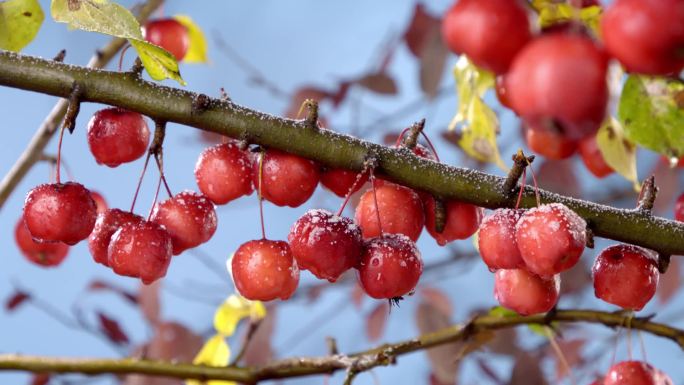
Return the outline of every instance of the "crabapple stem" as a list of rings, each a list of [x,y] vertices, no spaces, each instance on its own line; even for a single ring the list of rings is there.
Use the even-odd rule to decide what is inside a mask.
[[[521,185],[519,189],[518,197],[515,206],[516,211],[519,207],[524,189],[526,177],[526,168],[523,168],[522,173],[522,181]]]
[[[64,126],[60,127],[60,132],[58,144],[57,158],[56,165],[56,183],[61,183],[61,174],[60,170],[61,156],[61,152],[64,133]]]
[[[416,122],[408,128],[404,129],[400,135],[397,140],[397,144],[401,143],[402,146],[407,148],[412,149],[417,145],[417,141],[420,134],[423,130],[425,125],[426,119],[422,119]],[[404,135],[407,133],[408,131],[408,135]]]
[[[541,200],[540,197],[538,184],[533,170],[531,166],[531,162],[526,158],[525,158],[527,162],[530,167],[530,171],[533,181],[535,194],[537,206],[538,208],[541,204]]]
[[[421,131],[421,134],[424,138],[430,149],[435,157],[436,161],[439,163],[441,162],[439,157],[437,151],[432,142],[424,131]]]
[[[337,216],[340,216],[350,199],[353,193],[357,189],[358,185],[363,179],[363,177],[370,168],[369,163],[366,163],[363,170],[357,174],[356,179],[348,191],[343,202],[337,212]]]
[[[570,381],[572,385],[577,385],[577,383],[572,372],[572,369],[569,364],[562,350],[558,344],[555,338],[554,334],[552,330],[549,326],[545,326],[544,329],[550,344],[563,368],[568,374]]]
[[[507,176],[503,184],[503,191],[505,195],[509,197],[514,196],[515,189],[522,175],[523,186],[525,182],[524,172],[528,165],[534,162],[535,156],[533,155],[526,157],[521,148],[511,157],[514,163]],[[520,192],[523,189],[521,185]]]
[[[148,221],[150,221],[155,206],[157,202],[163,178],[163,174],[160,172],[156,189],[153,200],[148,213],[147,220]]]
[[[263,162],[265,154],[265,150],[262,148],[259,153],[258,181],[258,197],[260,217],[261,230],[262,234],[262,239],[266,239],[264,219],[263,208],[262,182],[263,174]]]
[[[163,183],[169,197],[172,197],[173,195],[166,179],[163,169],[163,159],[161,151],[159,154],[155,154],[154,156],[160,175],[160,179]]]
[[[134,210],[134,209],[137,199],[141,186],[149,161],[150,157],[153,154],[149,153],[146,157],[142,171],[135,191],[130,210],[129,210],[132,214]]]
[[[126,44],[122,49],[119,56],[118,67],[118,71],[121,72],[122,70],[122,66],[124,57],[126,52],[131,46],[130,44]]]

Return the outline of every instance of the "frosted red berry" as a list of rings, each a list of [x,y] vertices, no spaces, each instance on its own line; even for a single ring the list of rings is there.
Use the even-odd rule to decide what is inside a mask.
[[[97,214],[95,201],[91,197],[90,191],[80,184],[72,182],[67,183],[45,184],[33,188],[26,196],[23,214],[26,225],[33,238],[38,241],[55,242],[62,242],[72,245],[88,237],[94,226]]]
[[[159,224],[148,221],[141,221],[137,222],[130,222],[122,226],[112,235],[108,250],[108,262],[113,271],[119,275],[140,278],[144,284],[149,284],[165,276],[172,257],[172,243],[170,234]]]
[[[263,155],[262,186],[262,194],[263,198],[279,206],[299,207],[311,197],[317,186],[320,178],[318,166],[312,161],[299,156],[274,149],[267,149]],[[254,189],[259,189],[259,162],[260,154],[255,154],[252,160]]]
[[[142,217],[133,213],[117,209],[110,209],[102,213],[98,214],[94,228],[88,238],[88,244],[89,250],[95,262],[109,266],[108,255],[108,250],[111,239],[114,233],[121,227],[129,223],[135,223],[143,221]]]
[[[442,22],[442,36],[448,47],[455,53],[467,55],[476,65],[497,73],[505,73],[516,55],[531,39],[531,35],[528,15],[522,2],[515,0],[459,0],[447,13]]]
[[[208,148],[203,151],[198,159],[194,170],[196,181],[200,191],[215,204],[225,204],[242,196],[249,195],[253,192],[253,178],[250,157],[246,149],[241,149],[239,144],[234,141],[216,145]]]
[[[103,164],[113,168],[121,164],[136,160],[145,154],[150,140],[150,131],[142,115],[136,112],[129,111],[116,107],[111,107],[96,112],[89,122],[88,126],[87,137],[89,148],[98,164]]]
[[[641,361],[623,361],[612,366],[607,373],[604,379],[603,385],[669,385],[673,384],[671,379],[666,375],[649,364]]]
[[[177,255],[188,249],[198,246],[208,241],[216,231],[217,225],[217,217],[213,203],[202,194],[187,190],[159,203],[154,208],[150,220],[164,226],[173,240],[173,254]]]
[[[483,213],[483,209],[474,205],[454,200],[449,200],[445,202],[445,210],[446,216],[444,230],[440,233],[436,232],[435,215],[435,199],[431,196],[423,201],[425,214],[425,227],[428,232],[437,242],[441,246],[456,240],[466,239],[473,235],[478,229],[482,220]]]
[[[552,277],[544,278],[531,273],[524,269],[510,269],[512,270],[500,269],[495,274],[494,295],[498,302],[504,307],[522,315],[529,315],[548,312],[554,307],[558,299],[560,287],[560,277],[556,275]]]
[[[598,178],[602,178],[613,173],[615,171],[606,162],[598,146],[595,135],[592,135],[580,141],[579,147],[579,151],[583,162],[589,171]]]
[[[377,203],[379,207],[380,224],[384,233],[393,234],[402,234],[407,236],[415,242],[419,237],[425,221],[422,204],[418,195],[412,189],[386,181],[380,183],[376,182],[376,189]],[[362,195],[355,212],[355,221],[361,227],[364,238],[373,238],[381,235],[381,229],[378,223],[378,216],[376,212],[375,198],[372,187]]]
[[[251,300],[270,301],[279,298],[283,300],[290,298],[295,291],[299,281],[299,268],[293,257],[288,242],[262,239],[247,242],[241,245],[235,253],[230,263],[233,281],[239,293],[244,297]]]
[[[147,22],[144,29],[144,35],[146,40],[154,44],[163,48],[175,56],[176,60],[181,61],[185,56],[188,50],[190,43],[189,33],[186,27],[178,21],[174,19],[161,19]]]
[[[300,269],[308,270],[318,278],[335,282],[342,273],[357,265],[362,251],[362,237],[360,228],[349,218],[338,216],[328,211],[318,209],[308,211],[295,222],[290,231],[288,239],[292,253]]]
[[[656,255],[652,252],[637,246],[622,244],[607,247],[597,256],[592,269],[595,296],[607,302],[629,310],[641,310],[655,294],[659,279]]]
[[[24,223],[23,217],[20,217],[15,227],[15,240],[18,247],[21,252],[30,262],[46,267],[51,267],[59,265],[65,258],[69,251],[69,246],[61,242],[38,242],[34,241]]]
[[[345,197],[349,193],[355,193],[362,187],[368,179],[368,172],[359,177],[360,172],[351,171],[343,169],[334,168],[325,170],[321,173],[320,178],[321,184],[336,195],[340,197]],[[351,188],[356,184],[356,186],[353,191],[350,192]],[[359,183],[356,183],[358,177]]]
[[[529,210],[524,213],[516,225],[516,240],[520,254],[524,261],[527,269],[532,273],[544,276],[552,276],[573,267],[579,259],[584,249],[586,241],[586,222],[566,206],[558,203],[542,205]]]
[[[516,225],[524,211],[515,209],[504,209],[496,210],[484,218],[480,226],[478,236],[478,248],[481,256],[486,265],[492,270],[501,269],[511,269],[524,268],[525,264],[518,248],[515,235],[516,230]]]
[[[365,247],[359,264],[357,268],[359,281],[365,293],[376,299],[389,299],[398,298],[411,292],[416,287],[423,270],[423,264],[421,255],[413,241],[401,234],[385,234],[366,241]]]
[[[677,198],[677,200],[674,207],[674,219],[678,221],[684,222],[684,193]]]

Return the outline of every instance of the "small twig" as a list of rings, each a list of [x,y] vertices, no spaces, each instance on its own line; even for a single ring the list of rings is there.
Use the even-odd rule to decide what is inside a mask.
[[[359,372],[351,368],[348,368],[346,374],[343,384],[344,385],[350,385],[352,384],[354,379],[358,373]]]
[[[200,93],[195,96],[192,101],[191,110],[191,115],[196,115],[201,113],[207,110],[211,104],[211,98],[205,94]]]
[[[656,176],[652,175],[644,181],[642,185],[639,202],[638,201],[637,210],[646,212],[650,212],[653,208],[657,194],[659,190],[655,183],[655,177]]]
[[[587,225],[586,229],[585,230],[586,237],[585,246],[588,248],[592,249],[595,247],[594,234],[593,230]]]
[[[221,100],[226,101],[231,101],[231,99],[223,87],[221,87],[220,90],[220,96]]]
[[[333,337],[328,336],[325,339],[329,355],[338,355],[339,351],[337,345],[336,339]]]
[[[137,57],[134,62],[134,63],[129,72],[132,75],[137,78],[142,78],[142,72],[144,68],[144,66],[140,58],[138,57]]]
[[[513,166],[510,170],[503,184],[502,188],[505,195],[509,198],[513,198],[517,191],[516,187],[522,175],[527,166],[531,164],[534,160],[535,156],[533,155],[526,157],[521,148],[519,151],[511,157],[514,162]]]
[[[671,255],[661,253],[661,254],[658,255],[658,269],[661,274],[665,274],[667,271],[669,267],[671,259]]]
[[[408,130],[408,132],[404,136],[402,141],[401,146],[405,148],[412,149],[417,145],[418,138],[423,130],[425,126],[426,121],[424,118],[419,121],[414,123]]]
[[[312,128],[318,128],[319,110],[318,101],[311,99],[306,99],[301,107],[306,107],[308,111],[307,115],[305,119],[306,125]]]
[[[163,145],[165,137],[166,129],[166,122],[159,120],[155,120],[155,130],[153,139],[152,143],[149,148],[149,154],[163,156]]]
[[[78,114],[80,110],[80,102],[81,88],[78,83],[74,83],[71,93],[68,99],[68,105],[65,117],[63,123],[63,128],[68,130],[70,134],[74,131]]]
[[[237,355],[234,359],[230,364],[230,366],[235,366],[239,363],[246,353],[250,343],[254,335],[260,326],[263,319],[250,319],[247,331],[243,340],[240,350]]]
[[[66,50],[64,49],[63,49],[58,52],[58,53],[53,59],[53,61],[59,62],[63,62],[65,58],[66,54]]]

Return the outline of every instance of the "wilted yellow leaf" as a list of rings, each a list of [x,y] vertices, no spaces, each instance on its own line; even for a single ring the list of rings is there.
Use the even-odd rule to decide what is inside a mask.
[[[37,0],[9,0],[4,2],[0,2],[0,49],[15,51],[19,51],[32,41],[38,32],[44,19],[44,14],[40,5]]]
[[[233,334],[239,322],[243,319],[248,317],[254,320],[259,320],[264,318],[266,314],[266,309],[262,302],[258,301],[250,301],[238,295],[233,294],[222,303],[217,310],[214,316],[214,327],[217,332],[225,336],[229,336]]]
[[[217,367],[224,367],[228,365],[230,358],[230,350],[228,345],[225,340],[224,336],[217,334],[206,341],[204,345],[193,361],[193,364]],[[232,385],[237,383],[230,381],[223,381],[213,380],[207,381],[191,380],[187,380],[186,385]]]
[[[538,20],[541,27],[544,28],[556,24],[575,20],[579,21],[590,29],[593,33],[598,34],[600,18],[602,12],[602,8],[596,5],[582,8],[579,8],[567,3],[562,3],[549,0],[533,0],[531,4],[533,8],[537,11],[539,15]]]
[[[611,117],[605,121],[597,133],[596,140],[597,144],[606,163],[619,174],[634,184],[635,191],[639,191],[640,187],[637,175],[636,156],[636,145],[629,141],[624,134],[624,130],[620,123],[617,119]]]
[[[189,40],[189,44],[187,52],[183,59],[184,62],[189,63],[204,63],[208,62],[207,51],[207,43],[206,38],[201,28],[187,15],[176,15],[172,17],[185,26],[188,31]]]

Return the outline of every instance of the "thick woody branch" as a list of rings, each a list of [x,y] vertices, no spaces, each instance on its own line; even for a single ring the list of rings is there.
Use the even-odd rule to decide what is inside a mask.
[[[0,182],[0,209],[4,204],[9,196],[35,163],[39,161],[45,148],[59,126],[66,113],[69,103],[67,99],[61,99],[56,104],[40,126],[23,152],[9,171]],[[124,39],[116,38],[96,52],[87,65],[88,68],[103,68],[122,48],[128,42]],[[152,14],[164,1],[162,0],[148,0],[138,6],[137,18],[142,25]],[[62,62],[66,53],[63,49],[53,60],[57,62]]]
[[[183,379],[214,380],[230,380],[248,384],[256,383],[263,380],[288,378],[331,373],[341,370],[357,373],[369,370],[375,367],[394,364],[398,356],[449,343],[460,342],[477,341],[477,334],[529,324],[546,325],[551,322],[570,323],[583,322],[601,324],[612,328],[625,326],[670,339],[684,350],[684,330],[676,329],[664,324],[651,322],[650,317],[636,318],[628,314],[581,310],[558,310],[545,315],[503,317],[488,315],[474,317],[466,325],[456,325],[420,336],[414,339],[391,344],[387,344],[365,351],[349,355],[338,354],[324,357],[311,357],[289,358],[258,367],[211,367],[188,364],[132,359],[69,359],[14,355],[0,355],[0,370],[59,373],[79,373],[91,375],[108,374],[139,374],[172,377]]]
[[[413,156],[403,151],[364,141],[327,130],[311,129],[304,120],[285,119],[246,108],[226,100],[209,98],[205,110],[193,113],[193,102],[197,97],[196,93],[168,87],[138,79],[128,74],[89,69],[8,52],[0,52],[0,85],[18,88],[67,98],[75,81],[82,87],[81,101],[102,103],[140,112],[154,119],[178,123],[290,152],[317,161],[324,165],[359,171],[363,169],[365,160],[372,155],[377,161],[376,171],[391,180],[413,188],[423,190],[445,199],[456,199],[488,208],[513,207],[516,198],[503,193],[504,178],[469,169],[449,166]],[[618,209],[539,190],[542,203],[558,202],[566,205],[586,220],[596,236],[642,246],[669,255],[684,255],[684,224],[651,215],[640,210]],[[524,191],[521,207],[534,207],[536,203],[534,189],[528,187]]]

